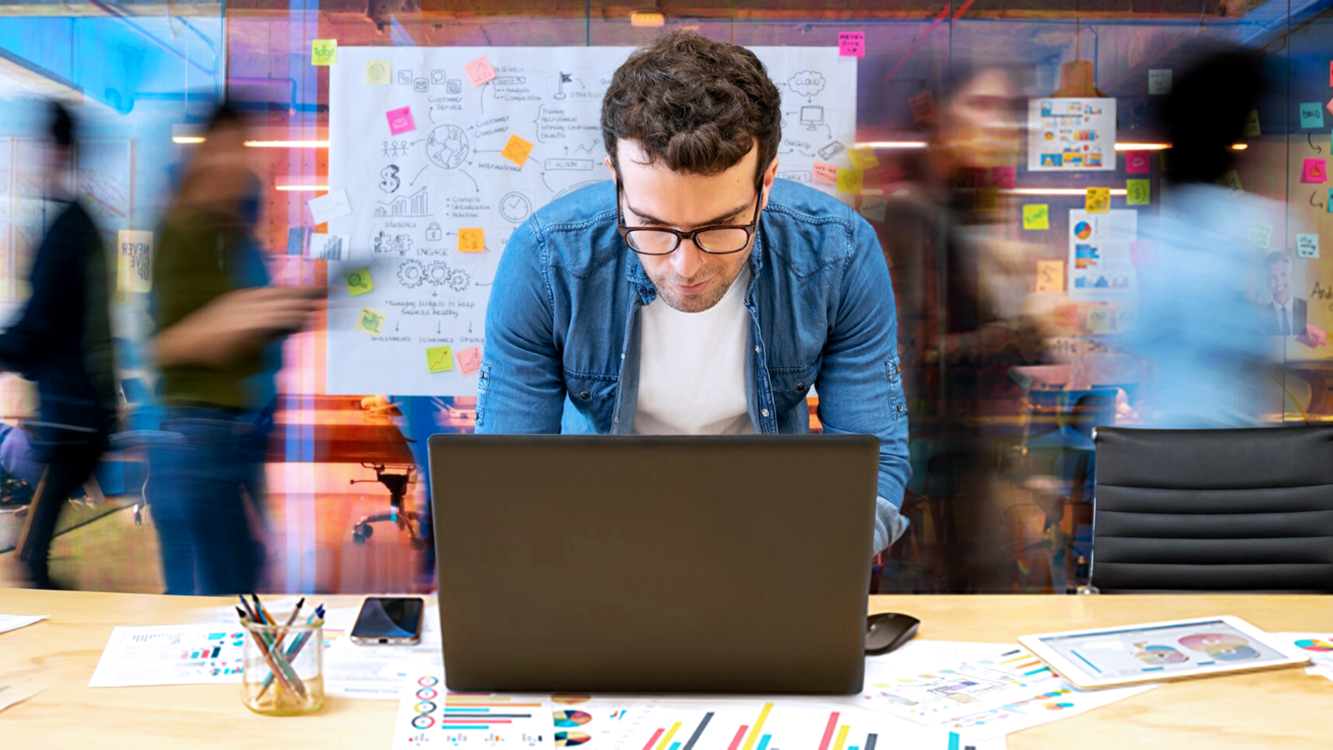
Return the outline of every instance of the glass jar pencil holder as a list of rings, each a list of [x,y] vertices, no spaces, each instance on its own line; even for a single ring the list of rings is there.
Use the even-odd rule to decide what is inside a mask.
[[[324,702],[324,689],[322,669],[322,619],[317,618],[310,622],[268,625],[247,621],[242,624],[247,631],[243,649],[242,700],[246,707],[257,713],[276,716],[302,715],[320,710]],[[274,620],[280,624],[286,619],[278,615]]]

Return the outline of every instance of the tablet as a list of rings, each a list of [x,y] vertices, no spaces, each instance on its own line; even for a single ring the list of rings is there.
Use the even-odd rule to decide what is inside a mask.
[[[1020,642],[1074,685],[1083,688],[1098,688],[1308,664],[1308,657],[1298,648],[1258,629],[1236,617],[1220,616],[1211,618],[1162,622],[1114,628],[1103,628],[1025,636],[1019,638]]]

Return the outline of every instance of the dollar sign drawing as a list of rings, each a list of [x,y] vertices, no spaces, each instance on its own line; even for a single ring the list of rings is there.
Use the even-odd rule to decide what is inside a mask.
[[[400,186],[401,182],[397,175],[400,169],[395,165],[387,165],[380,173],[383,179],[379,184],[380,189],[387,193],[394,193]]]

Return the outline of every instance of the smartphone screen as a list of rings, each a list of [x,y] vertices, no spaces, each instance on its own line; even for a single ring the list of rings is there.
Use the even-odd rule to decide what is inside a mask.
[[[419,637],[422,625],[423,607],[423,600],[419,598],[379,597],[366,598],[351,635],[358,638],[413,639]]]

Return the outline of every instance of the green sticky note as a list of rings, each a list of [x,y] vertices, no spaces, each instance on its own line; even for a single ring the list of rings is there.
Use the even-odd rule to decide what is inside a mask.
[[[1146,179],[1133,179],[1127,181],[1127,205],[1150,205],[1150,181]]]
[[[450,371],[454,369],[453,354],[450,346],[440,346],[438,347],[431,347],[426,349],[428,372],[433,373]]]
[[[345,278],[350,296],[357,296],[368,293],[374,290],[374,286],[369,267],[365,267],[354,271],[346,272]]]
[[[1025,204],[1023,207],[1023,228],[1026,230],[1046,230],[1050,228],[1049,221],[1049,211],[1048,204]]]
[[[336,63],[337,53],[337,39],[314,39],[311,45],[311,64],[314,66],[329,66]]]

